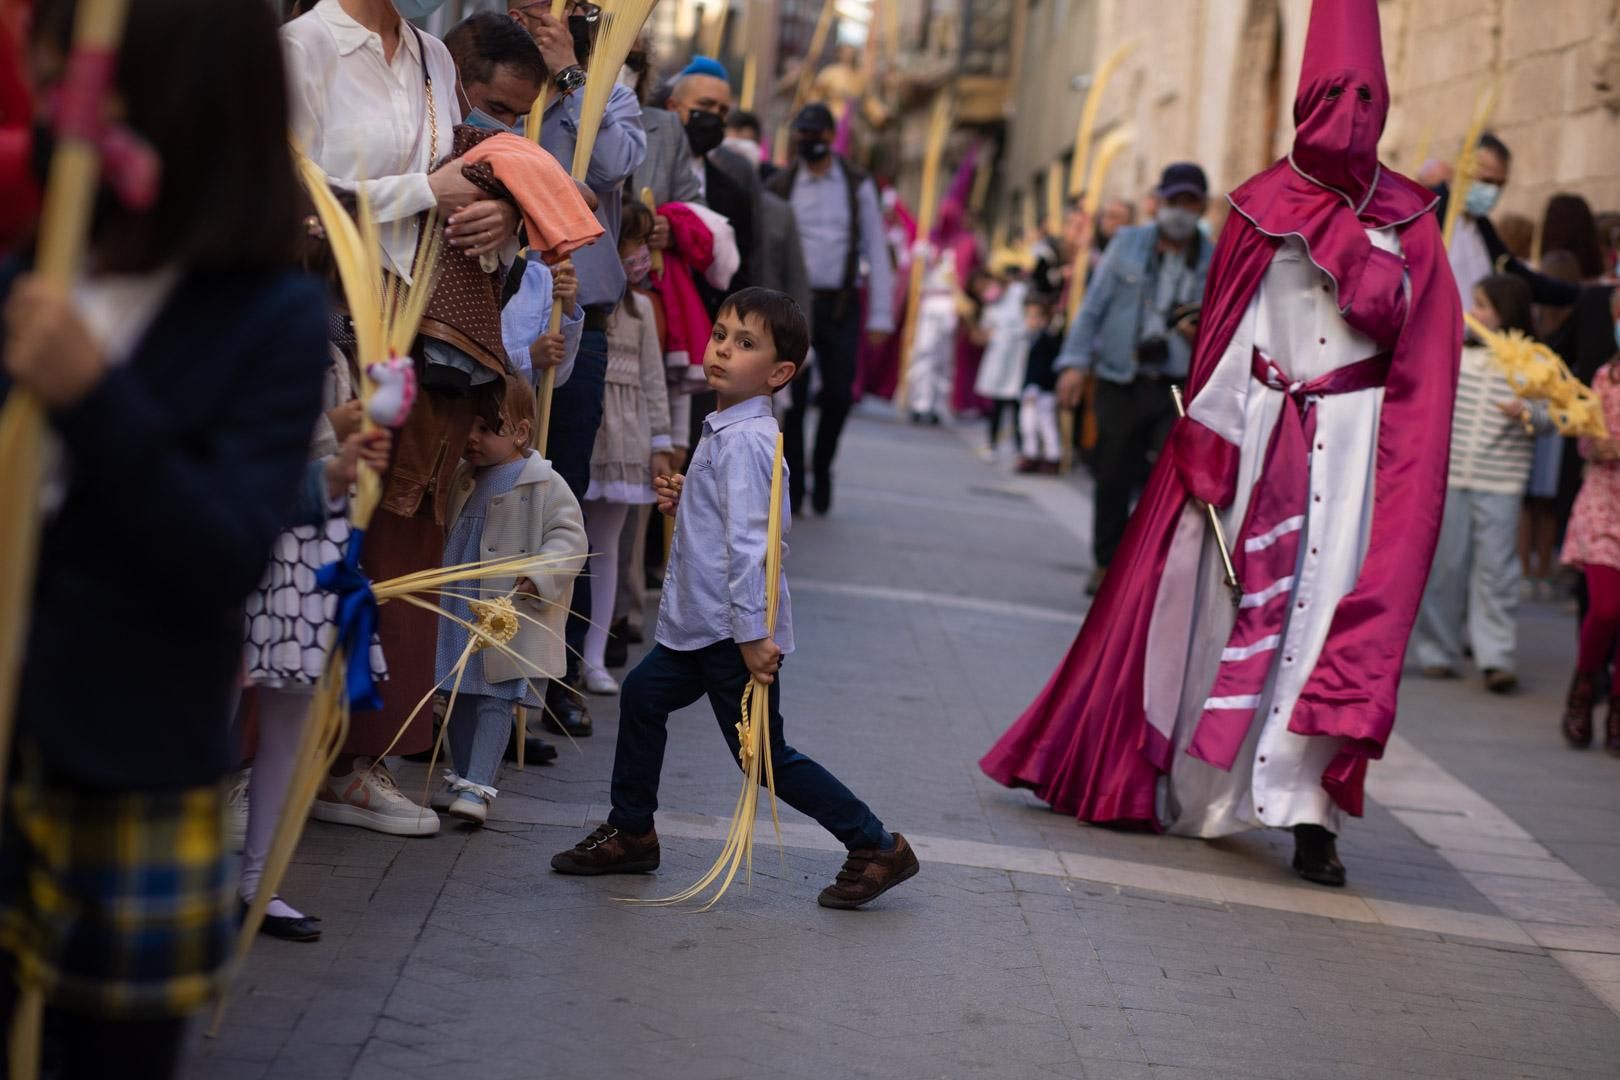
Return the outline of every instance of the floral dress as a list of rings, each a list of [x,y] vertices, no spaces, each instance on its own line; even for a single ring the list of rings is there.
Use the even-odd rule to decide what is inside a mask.
[[[1562,552],[1562,561],[1574,567],[1597,565],[1620,569],[1620,461],[1600,462],[1592,459],[1592,441],[1583,437],[1578,445],[1585,462],[1580,490],[1574,504]],[[1593,380],[1593,388],[1601,401],[1605,420],[1612,437],[1620,434],[1620,365],[1612,362],[1600,368]]]

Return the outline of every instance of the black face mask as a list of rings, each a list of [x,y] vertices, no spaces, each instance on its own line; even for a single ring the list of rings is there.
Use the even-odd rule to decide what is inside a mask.
[[[701,158],[721,145],[725,136],[725,123],[718,113],[694,109],[690,111],[684,127],[692,153]]]
[[[796,145],[797,156],[808,163],[818,163],[826,159],[831,152],[829,141],[819,137],[798,138]]]
[[[582,65],[587,61],[592,49],[591,21],[585,16],[579,15],[570,15],[567,20],[569,29],[573,40],[574,50],[577,61]]]

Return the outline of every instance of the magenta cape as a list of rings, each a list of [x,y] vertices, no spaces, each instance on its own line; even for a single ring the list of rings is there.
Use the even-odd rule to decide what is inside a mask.
[[[1369,279],[1384,276],[1382,260],[1367,258],[1361,225],[1398,227],[1412,292],[1393,349],[1378,433],[1374,510],[1368,551],[1356,587],[1338,606],[1324,650],[1290,720],[1291,731],[1349,739],[1321,782],[1349,814],[1360,815],[1367,760],[1380,757],[1395,719],[1397,691],[1404,653],[1437,541],[1446,483],[1450,423],[1461,337],[1460,308],[1428,193],[1404,177],[1382,172],[1357,220],[1338,197],[1304,179],[1285,159],[1232,193],[1234,208],[1214,253],[1187,391],[1195,397],[1231,341],[1284,235],[1301,235],[1318,265],[1333,275],[1347,321],[1376,323],[1392,315]],[[1093,822],[1157,826],[1155,796],[1158,777],[1169,769],[1172,747],[1145,719],[1144,688],[1148,633],[1158,587],[1192,587],[1190,582],[1163,582],[1169,545],[1191,491],[1221,506],[1230,501],[1238,450],[1199,424],[1182,420],[1148,482],[1106,580],[1069,652],[1038,698],[980,762],[986,773],[1005,786],[1030,788],[1054,809]],[[1354,310],[1363,277],[1366,312]]]

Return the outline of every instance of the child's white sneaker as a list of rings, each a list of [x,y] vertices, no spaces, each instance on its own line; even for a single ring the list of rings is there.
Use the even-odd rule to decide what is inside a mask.
[[[392,775],[382,763],[362,756],[356,759],[354,771],[342,777],[327,776],[311,809],[311,816],[318,820],[355,826],[391,835],[424,837],[436,835],[440,825],[439,818],[431,811],[412,802],[399,789]]]
[[[448,807],[448,815],[479,827],[486,822],[488,811],[488,804],[482,796],[472,791],[461,791]]]

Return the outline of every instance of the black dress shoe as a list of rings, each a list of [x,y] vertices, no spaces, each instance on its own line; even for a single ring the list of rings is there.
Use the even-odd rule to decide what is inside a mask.
[[[1298,825],[1293,828],[1296,844],[1293,867],[1301,878],[1316,884],[1334,887],[1343,887],[1346,883],[1346,870],[1336,853],[1335,834],[1318,825]]]
[[[320,918],[306,915],[299,917],[276,916],[265,912],[259,933],[282,940],[305,943],[317,941],[321,938]],[[246,901],[241,901],[239,918],[245,918],[249,906]]]
[[[618,620],[611,625],[608,638],[604,650],[604,665],[610,669],[622,668],[627,664],[629,644],[627,620]]]
[[[545,730],[575,738],[589,737],[592,733],[592,721],[589,711],[580,695],[572,688],[553,682],[548,689],[546,700],[546,712],[542,723]]]

